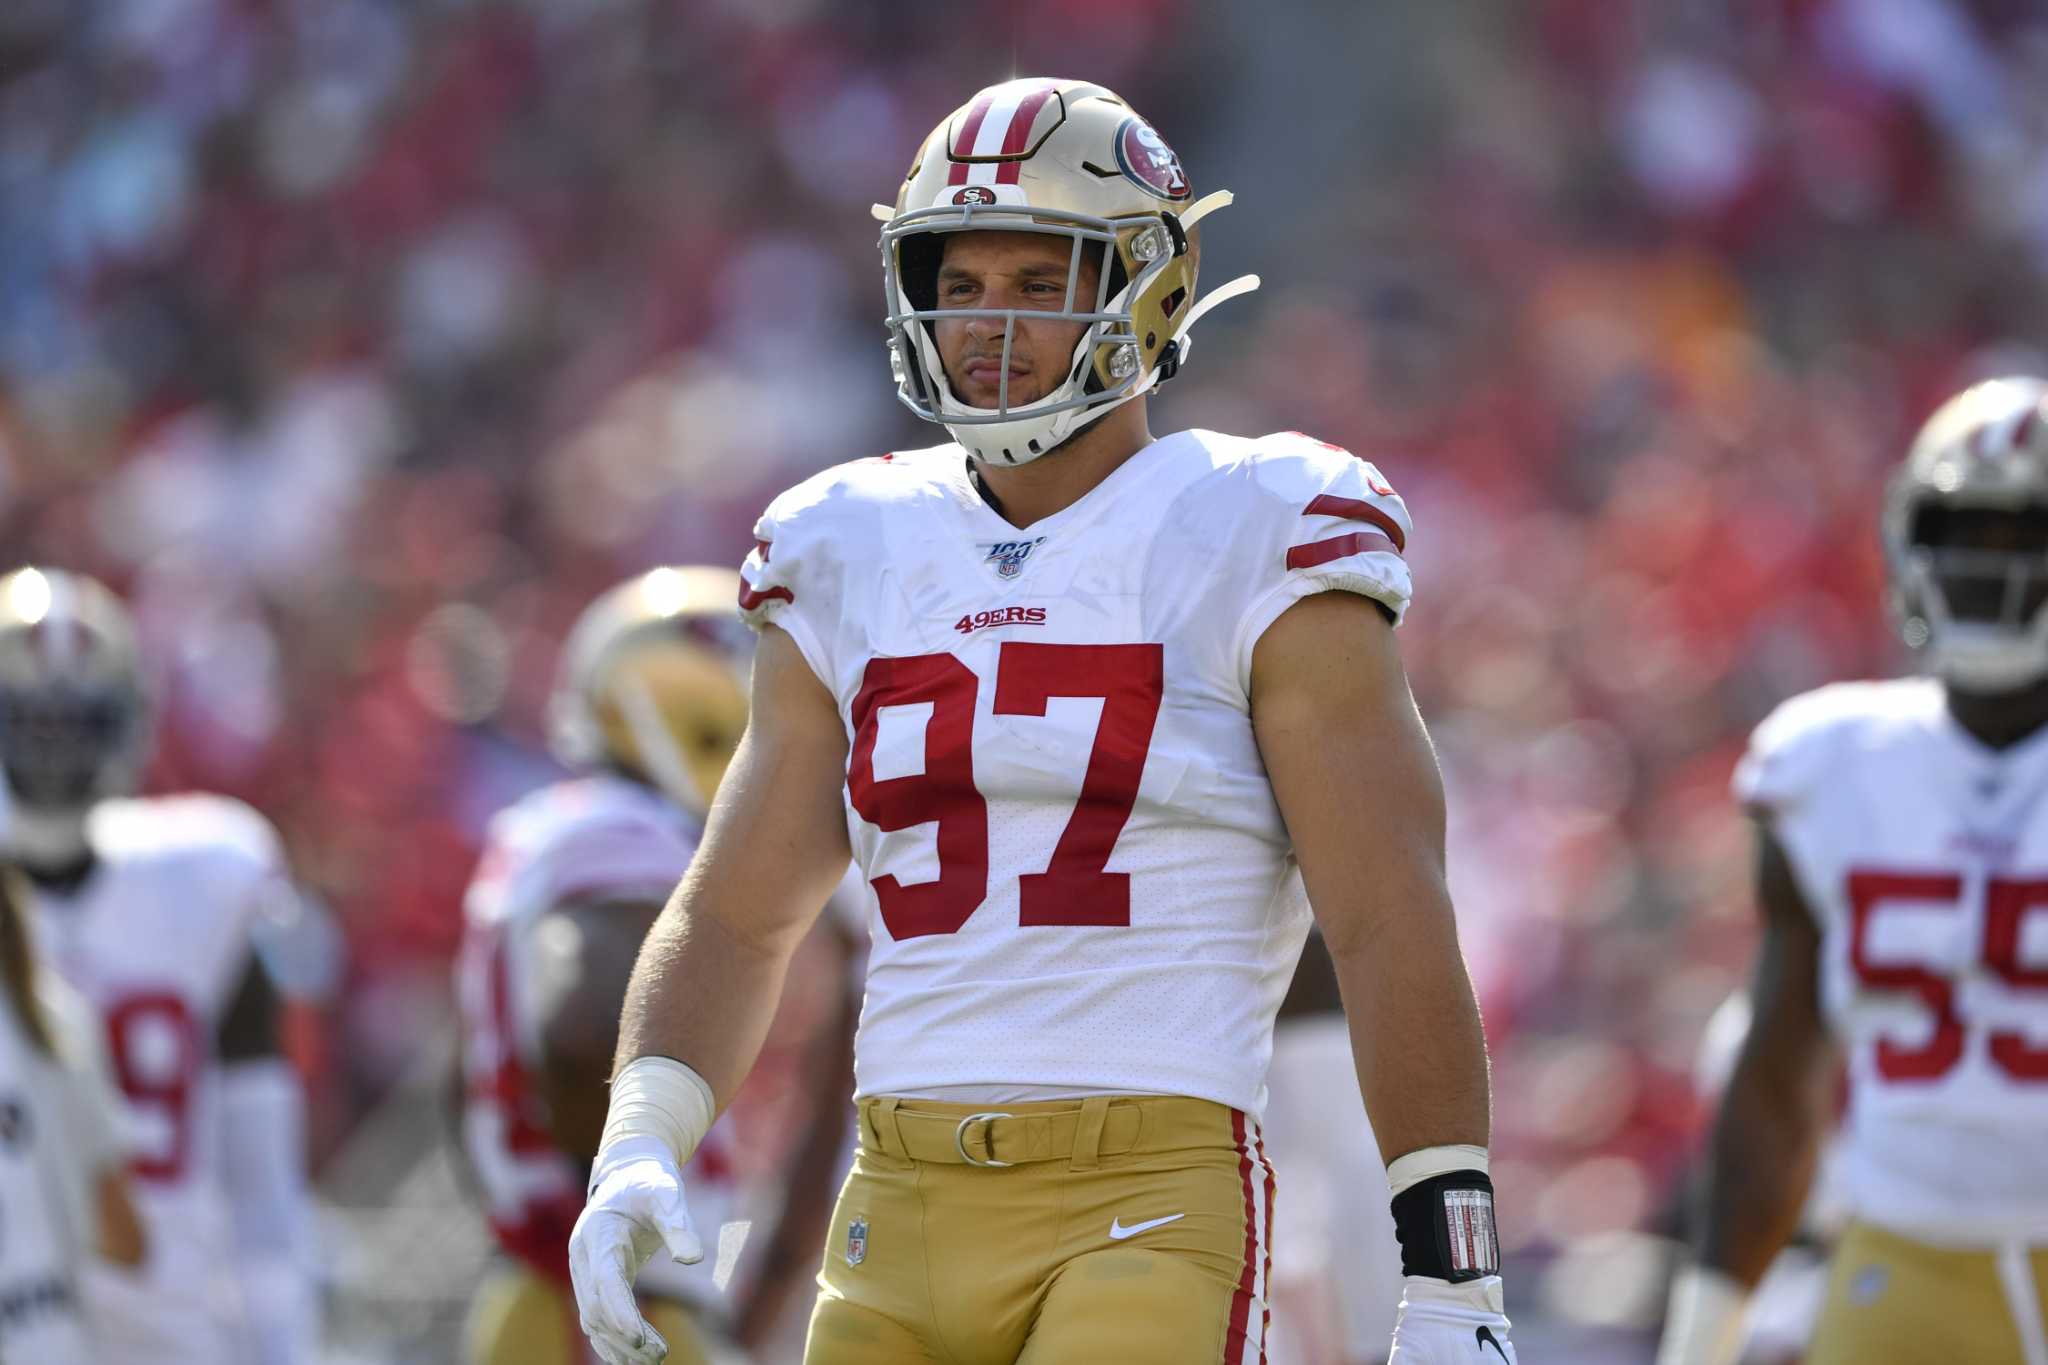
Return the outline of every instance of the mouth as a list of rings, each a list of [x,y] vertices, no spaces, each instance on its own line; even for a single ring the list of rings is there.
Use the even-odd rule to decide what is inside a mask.
[[[1000,356],[970,357],[962,362],[963,377],[970,383],[994,389],[1000,385],[1005,370]],[[1028,378],[1032,373],[1030,365],[1020,365],[1014,357],[1008,369],[1008,378],[1013,389],[1020,381]]]

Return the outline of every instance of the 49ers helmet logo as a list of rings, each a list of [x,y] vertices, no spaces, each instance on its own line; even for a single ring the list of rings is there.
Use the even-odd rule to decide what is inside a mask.
[[[952,201],[955,205],[993,205],[998,199],[993,189],[978,185],[964,187],[954,194]]]
[[[1119,166],[1128,178],[1149,194],[1170,201],[1179,202],[1189,198],[1191,191],[1178,157],[1150,125],[1141,118],[1133,116],[1122,123],[1115,137],[1115,152]]]

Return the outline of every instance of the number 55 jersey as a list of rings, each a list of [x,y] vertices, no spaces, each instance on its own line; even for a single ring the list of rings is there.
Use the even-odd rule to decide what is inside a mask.
[[[1185,431],[1146,446],[1070,507],[1019,530],[983,501],[957,444],[863,460],[826,471],[777,498],[758,525],[740,602],[751,623],[784,628],[836,700],[849,737],[848,820],[855,861],[875,892],[874,947],[855,1054],[858,1095],[1015,1097],[1110,1091],[1183,1095],[1260,1113],[1275,1013],[1308,927],[1307,901],[1250,723],[1251,659],[1262,632],[1297,599],[1333,589],[1368,596],[1398,621],[1409,599],[1407,510],[1370,464],[1298,433],[1252,439]]]
[[[1736,795],[1768,818],[1821,930],[1821,1004],[1847,1059],[1851,1094],[1838,1157],[1845,1194],[1861,1217],[1937,1245],[1963,1246],[2048,1241],[2048,731],[2003,750],[1987,749],[1954,723],[1939,683],[1916,680],[1833,685],[1788,701],[1760,726],[1735,778]]]

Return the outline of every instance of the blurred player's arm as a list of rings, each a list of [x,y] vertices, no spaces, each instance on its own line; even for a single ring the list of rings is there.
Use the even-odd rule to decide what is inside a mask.
[[[753,1066],[775,1010],[790,958],[841,878],[850,858],[844,807],[847,741],[836,703],[785,631],[764,628],[754,664],[750,723],[714,802],[704,839],[681,883],[647,935],[626,997],[617,1058],[621,1068],[640,1057],[669,1057],[694,1069],[723,1109]]]
[[[1252,656],[1252,714],[1257,740],[1339,980],[1364,1097],[1387,1162],[1421,1149],[1447,1145],[1485,1146],[1489,1136],[1488,1069],[1479,1011],[1459,948],[1445,877],[1445,813],[1440,773],[1401,667],[1392,627],[1374,603],[1349,593],[1329,592],[1305,598],[1285,611],[1262,636]]]
[[[608,1096],[604,1082],[617,1049],[620,1012],[637,954],[662,908],[657,902],[575,902],[548,911],[534,927],[535,1002],[540,1048],[539,1084],[554,1141],[561,1149],[586,1166],[596,1154],[603,1131]]]
[[[787,1161],[784,1201],[774,1227],[752,1271],[752,1280],[734,1316],[734,1334],[741,1346],[757,1351],[765,1347],[791,1298],[814,1277],[817,1255],[837,1194],[840,1159],[853,1119],[853,1045],[861,1008],[861,992],[849,973],[859,946],[830,915],[823,923],[839,956],[835,978],[843,984],[837,1011],[815,1037],[807,1059],[808,1125],[804,1139]]]
[[[1695,1244],[1697,1263],[1675,1281],[1659,1365],[1717,1365],[1737,1358],[1744,1300],[1797,1229],[1828,1122],[1828,1095],[1837,1057],[1818,1002],[1820,935],[1783,848],[1767,822],[1757,824],[1757,896],[1766,923],[1751,987],[1752,1019],[1714,1127]]]
[[[218,1048],[222,1063],[223,1177],[232,1214],[238,1274],[248,1333],[244,1358],[259,1365],[295,1365],[313,1360],[318,1342],[317,1309],[312,1282],[312,1222],[305,1171],[305,1103],[300,1077],[278,1049],[279,999],[261,962],[252,955],[218,1033]]]

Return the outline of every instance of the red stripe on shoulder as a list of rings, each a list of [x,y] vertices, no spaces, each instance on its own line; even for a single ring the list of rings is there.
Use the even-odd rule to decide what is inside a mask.
[[[1303,516],[1326,515],[1368,522],[1380,528],[1392,542],[1396,552],[1405,551],[1405,535],[1398,523],[1381,509],[1367,501],[1328,494],[1322,494],[1313,499],[1304,510]]]
[[[1383,551],[1399,554],[1399,549],[1390,539],[1375,532],[1356,532],[1326,540],[1290,547],[1285,557],[1285,566],[1288,570],[1311,568],[1330,561],[1359,553]]]
[[[767,601],[776,600],[793,603],[794,597],[790,589],[778,586],[759,592],[752,591],[742,580],[738,595],[738,604],[741,611],[752,611]]]

